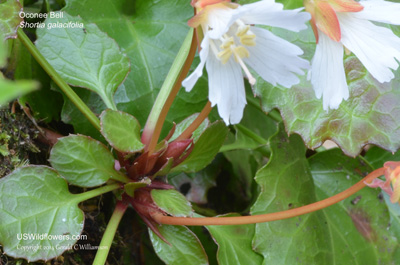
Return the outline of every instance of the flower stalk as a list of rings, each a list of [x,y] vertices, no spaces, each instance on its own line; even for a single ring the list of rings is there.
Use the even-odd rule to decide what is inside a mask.
[[[100,243],[100,245],[95,257],[93,264],[98,265],[105,264],[107,259],[108,254],[113,240],[119,224],[128,206],[128,205],[123,202],[119,201],[118,201],[115,209],[108,224],[104,234]]]
[[[209,225],[238,225],[260,223],[273,221],[286,219],[320,210],[337,203],[351,196],[366,186],[366,183],[369,183],[385,173],[385,168],[376,169],[350,188],[340,193],[326,199],[304,206],[280,212],[250,216],[228,217],[208,217],[200,218],[178,217],[165,216],[159,213],[155,213],[152,217],[155,221],[161,224],[176,225],[202,226]]]
[[[197,46],[195,36],[193,33],[193,29],[190,29],[184,41],[162,86],[154,104],[143,131],[141,142],[146,145],[145,150],[150,155],[153,153],[157,144],[161,131],[163,125],[169,109],[178,92],[181,87],[181,83],[188,73],[189,71],[195,55]]]
[[[190,138],[192,134],[202,123],[208,116],[212,109],[210,100],[209,100],[203,109],[193,122],[177,137],[176,141],[188,139]]]

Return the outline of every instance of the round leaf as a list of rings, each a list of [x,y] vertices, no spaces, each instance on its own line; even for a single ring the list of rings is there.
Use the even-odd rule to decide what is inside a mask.
[[[0,4],[0,30],[3,34],[5,39],[12,38],[16,38],[17,36],[16,32],[20,24],[23,20],[19,15],[19,12],[23,10],[19,2],[15,0],[6,0],[5,2],[1,3]],[[0,39],[1,42],[4,39]]]
[[[396,264],[399,259],[400,251],[398,233],[399,224],[396,215],[391,216],[388,209],[383,200],[379,200],[380,189],[374,189],[366,187],[350,197],[336,204],[321,210],[326,219],[325,229],[329,234],[330,249],[328,253],[332,253],[332,261],[325,264],[347,264],[350,259],[353,264]],[[308,159],[310,164],[314,182],[317,200],[321,200],[334,195],[346,189],[360,181],[365,175],[372,171],[372,168],[360,157],[353,159],[343,156],[342,152],[338,149],[332,149],[317,154]],[[393,221],[393,228],[391,225],[391,221]]]
[[[75,17],[71,16],[65,12],[59,12],[55,14],[61,18],[47,18],[45,22],[47,27],[37,29],[38,40],[35,42],[39,50],[48,61],[67,82],[72,85],[87,88],[99,94],[108,107],[113,107],[113,96],[117,88],[124,80],[129,72],[130,66],[129,60],[120,50],[116,42],[99,29],[96,25],[87,23],[79,17]],[[82,28],[56,27],[57,23],[72,23],[83,24]],[[52,27],[50,31],[49,26]]]
[[[150,237],[151,241],[153,245],[155,251],[162,261],[169,265],[176,265],[191,264],[202,265],[208,264],[208,259],[206,254],[199,240],[194,233],[184,226],[174,226],[164,225],[159,227],[159,231],[163,236],[170,244],[170,245],[166,243],[162,240],[149,229]]]
[[[77,240],[82,231],[84,223],[84,217],[82,212],[77,205],[78,201],[75,196],[68,191],[68,186],[65,180],[58,175],[53,169],[43,166],[28,166],[30,167],[19,168],[9,175],[0,180],[0,241],[6,254],[13,257],[24,258],[31,261],[42,260],[48,260],[58,256],[73,245]]]
[[[80,135],[69,135],[71,136],[60,138],[51,151],[50,157],[49,161],[56,170],[71,184],[83,187],[92,187],[104,184],[109,178],[119,173],[114,168],[115,161],[113,156],[105,146],[92,138]]]
[[[159,208],[173,216],[182,217],[192,216],[193,212],[190,202],[186,200],[186,198],[179,192],[173,189],[169,190],[158,190],[152,189],[151,194],[153,200]]]
[[[255,179],[261,191],[251,210],[252,215],[283,211],[312,203],[316,201],[315,191],[309,166],[305,155],[306,149],[299,135],[293,135],[288,138],[281,122],[278,134],[270,138],[271,156],[267,165],[258,170]],[[328,235],[324,218],[320,211],[310,214],[278,221],[256,224],[255,233],[253,240],[253,249],[264,256],[264,264],[330,264],[321,262],[321,260],[326,260],[330,257]]]
[[[124,152],[129,152],[131,153],[139,151],[144,147],[140,140],[140,125],[135,117],[127,113],[119,111],[114,111],[109,109],[104,111],[100,117],[101,121],[101,133],[113,147],[119,151]]]
[[[215,242],[217,243],[218,247],[217,257],[219,265],[241,264],[252,265],[261,265],[263,260],[262,256],[255,252],[252,248],[252,239],[255,233],[255,224],[250,224],[248,225],[206,226]],[[228,214],[223,217],[229,217],[240,216],[239,214]]]

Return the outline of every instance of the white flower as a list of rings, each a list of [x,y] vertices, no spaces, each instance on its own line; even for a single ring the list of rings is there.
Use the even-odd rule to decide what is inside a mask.
[[[245,90],[243,78],[244,74],[248,79],[250,84],[254,85],[256,81],[247,66],[249,66],[265,80],[274,85],[279,84],[288,88],[300,81],[296,74],[305,74],[302,70],[309,67],[309,62],[299,57],[303,52],[299,47],[273,34],[268,30],[252,26],[256,24],[278,27],[294,31],[299,31],[306,28],[305,22],[311,18],[307,12],[299,13],[301,9],[293,10],[283,10],[283,5],[277,3],[273,0],[265,0],[242,6],[222,0],[200,0],[193,4],[200,12],[188,22],[191,27],[201,26],[204,36],[201,44],[200,63],[193,73],[183,81],[182,85],[189,91],[193,88],[198,79],[202,76],[204,65],[207,69],[209,84],[209,99],[213,106],[217,105],[219,114],[227,124],[235,124],[240,122],[246,102]]]
[[[338,108],[342,100],[349,98],[349,91],[344,70],[343,59],[344,47],[354,53],[372,76],[381,83],[388,82],[394,78],[393,70],[398,70],[400,55],[400,38],[389,29],[385,27],[375,25],[371,21],[400,25],[400,4],[379,0],[371,0],[356,2],[352,0],[313,0],[305,3],[307,11],[312,14],[313,28],[318,41],[309,76],[317,97],[323,99],[323,106],[325,110]]]

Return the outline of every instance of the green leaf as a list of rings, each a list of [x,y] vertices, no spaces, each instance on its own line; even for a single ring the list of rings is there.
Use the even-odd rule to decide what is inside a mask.
[[[229,132],[227,140],[221,148],[221,152],[240,149],[256,149],[267,144],[269,137],[276,133],[278,124],[262,111],[260,107],[259,99],[255,99],[249,88],[247,91],[247,106],[245,107],[243,117],[240,124],[234,126],[234,131]],[[269,156],[265,152],[264,155]]]
[[[314,187],[308,163],[305,155],[306,149],[299,135],[292,135],[289,139],[281,123],[279,132],[270,139],[270,143],[272,154],[267,165],[260,169],[257,173],[255,179],[261,189],[258,199],[251,209],[252,215],[283,211],[316,202]],[[322,213],[317,212],[289,219],[265,223],[256,224],[255,235],[253,241],[253,249],[264,256],[264,264],[330,264],[325,262],[330,256],[329,239]]]
[[[86,135],[90,136],[106,144],[107,143],[103,136],[101,135],[100,131],[96,129],[68,98],[65,94],[61,94],[63,95],[64,103],[61,114],[61,118],[63,122],[74,125],[74,131]],[[88,106],[92,106],[91,109],[96,116],[100,115],[102,111],[106,108],[105,104],[97,94],[83,88],[77,87],[73,89],[76,93]],[[118,95],[118,89],[116,93]]]
[[[388,161],[400,161],[400,151],[399,151],[395,153],[389,152],[378,147],[372,146],[367,152],[364,158],[370,163],[373,168],[373,169],[377,169],[383,167],[384,163]]]
[[[379,198],[380,190],[366,187],[352,196],[336,204],[321,210],[326,220],[326,224],[325,228],[328,235],[327,237],[330,243],[331,263],[340,264],[347,264],[349,260],[352,260],[352,264],[395,264],[400,252],[397,235],[390,226],[390,221],[389,212],[384,201]],[[314,181],[317,200],[321,200],[334,195],[348,188],[358,182],[373,169],[361,158],[352,159],[345,157],[339,149],[333,149],[313,155],[309,160]]]
[[[62,108],[63,102],[63,97],[58,93],[52,90],[51,89],[52,84],[45,85],[42,78],[41,82],[41,86],[38,91],[34,91],[19,98],[19,103],[23,106],[27,106],[28,103],[30,108],[35,119],[44,122],[49,123],[53,120],[59,120],[60,114]]]
[[[217,243],[218,247],[217,257],[219,265],[244,264],[249,265],[253,265],[262,264],[263,260],[263,257],[255,252],[252,248],[252,239],[255,233],[255,224],[248,225],[238,225],[216,226],[206,226],[214,240]],[[228,214],[222,216],[241,216],[238,214]]]
[[[394,153],[400,146],[400,139],[397,132],[400,125],[400,92],[398,88],[400,84],[400,71],[394,71],[396,78],[389,83],[380,83],[373,79],[356,57],[352,55],[346,57],[344,62],[350,93],[349,99],[342,102],[337,110],[324,111],[322,105],[322,100],[317,99],[310,83],[305,75],[300,77],[300,83],[290,88],[284,88],[280,86],[275,87],[258,78],[255,87],[256,94],[261,97],[263,110],[267,112],[274,108],[278,108],[285,122],[285,127],[289,134],[295,133],[300,134],[308,147],[314,149],[321,145],[326,139],[333,139],[348,156],[356,156],[366,144],[376,144]],[[305,52],[305,59],[311,59],[315,49],[315,40],[312,30],[301,31],[298,35],[286,33],[281,30],[273,30],[279,35],[300,46]]]
[[[128,195],[133,198],[136,190],[140,188],[145,187],[151,184],[151,180],[147,177],[145,178],[139,182],[131,182],[124,185],[124,189],[127,195]]]
[[[117,91],[114,98],[119,110],[129,113],[138,119],[139,123],[144,125],[160,88],[189,29],[187,22],[193,15],[193,8],[187,0],[166,1],[150,0],[137,0],[128,5],[125,0],[103,0],[100,6],[96,0],[83,1],[77,0],[68,0],[63,10],[70,14],[81,17],[86,21],[95,23],[103,31],[116,40],[119,45],[127,54],[130,59],[132,70],[124,83]],[[191,115],[202,110],[207,101],[208,89],[207,80],[203,77],[189,94],[182,88],[168,114],[161,137],[165,136],[172,127],[172,122],[179,122]],[[67,112],[76,130],[81,133],[85,133],[82,122],[75,116],[78,111],[70,104],[64,111]],[[89,103],[90,108],[97,108],[96,103]]]
[[[0,105],[4,104],[22,95],[30,92],[38,88],[38,83],[37,83],[33,81],[21,81],[13,82],[3,79],[1,75],[0,76]]]
[[[221,121],[212,124],[202,133],[198,140],[194,145],[194,147],[190,155],[180,164],[176,167],[172,169],[172,172],[177,172],[181,171],[186,172],[195,172],[200,170],[207,166],[213,159],[218,152],[222,145],[225,140],[228,130],[224,123]]]
[[[194,120],[198,117],[199,113],[197,113],[190,116],[182,121],[178,124],[176,126],[175,131],[170,140],[168,141],[172,141],[174,140],[184,132],[186,128],[190,126]],[[196,143],[198,139],[204,130],[208,127],[210,123],[208,119],[205,119],[200,125],[193,133],[191,138]]]
[[[49,160],[52,166],[71,184],[83,187],[92,187],[101,185],[114,176],[119,174],[114,168],[115,161],[113,156],[107,148],[107,147],[95,140],[85,136],[79,135],[71,135],[59,139],[51,151]]]
[[[153,189],[151,192],[151,196],[155,204],[162,210],[173,216],[182,217],[187,217],[193,215],[193,211],[190,203],[181,193],[177,191],[172,189],[168,190],[157,190]]]
[[[3,247],[3,251],[8,255],[13,257],[24,258],[30,261],[43,260],[48,260],[56,257],[62,254],[65,250],[70,249],[77,240],[82,231],[84,223],[84,217],[83,212],[79,209],[76,197],[68,191],[68,186],[65,180],[58,175],[53,169],[43,166],[28,166],[30,167],[19,168],[9,175],[0,180],[0,240]]]
[[[209,264],[218,264],[216,255],[218,248],[210,234],[205,232],[203,227],[201,226],[191,226],[190,229],[198,238],[203,246],[204,249],[207,255],[209,260]]]
[[[140,140],[140,131],[141,127],[136,118],[126,113],[119,111],[114,111],[109,109],[104,111],[100,117],[101,125],[101,133],[113,147],[119,151],[123,152],[127,152],[131,153],[140,151],[144,146]]]
[[[397,203],[391,203],[390,201],[390,197],[385,193],[384,192],[383,196],[386,203],[388,207],[390,215],[390,225],[389,230],[392,236],[393,236],[398,239],[396,240],[398,241],[400,237],[400,205]],[[398,251],[398,245],[397,248],[396,257],[392,259],[395,260],[399,260],[400,251]]]
[[[52,86],[56,86],[51,81],[50,77],[47,74],[32,56],[19,39],[13,40],[12,52],[10,58],[9,67],[15,67],[14,74],[14,80],[32,79],[40,82],[40,89],[38,90],[23,96],[18,99],[19,103],[23,106],[27,106],[29,103],[29,107],[35,119],[48,123],[54,120],[59,120],[61,110],[63,103],[63,99],[60,93],[52,90]]]
[[[7,56],[7,52],[5,42],[3,41],[4,37],[2,36],[4,36],[2,32],[0,32],[0,68],[4,67],[6,65],[7,61],[6,62]]]
[[[2,32],[5,39],[12,38],[16,38],[17,36],[17,30],[20,24],[23,20],[19,15],[19,12],[23,10],[19,2],[15,0],[7,0],[4,2],[5,1],[0,2],[0,32]],[[0,39],[2,41],[3,39],[4,38]]]
[[[37,29],[38,40],[36,41],[36,45],[42,54],[61,76],[65,80],[70,84],[74,86],[85,87],[97,93],[109,108],[115,108],[113,97],[116,90],[126,77],[129,71],[130,65],[129,60],[120,50],[116,42],[99,29],[96,25],[87,23],[79,17],[75,17],[71,16],[65,12],[56,12],[63,18],[47,18],[45,22],[46,27]],[[83,27],[56,27],[57,23],[76,23]]]
[[[198,265],[208,264],[208,259],[206,254],[200,242],[193,232],[190,231],[187,227],[183,226],[175,226],[163,225],[159,227],[159,231],[163,236],[170,244],[170,245],[163,241],[149,229],[150,237],[152,243],[155,251],[160,258],[168,265],[181,265],[185,264]]]
[[[245,201],[249,201],[253,197],[254,187],[254,177],[256,173],[261,166],[265,164],[263,156],[259,153],[255,151],[249,150],[231,150],[233,151],[224,152],[223,154],[229,163],[232,168],[232,173],[230,174],[229,181],[231,186],[230,190],[238,190],[243,194],[241,199]]]

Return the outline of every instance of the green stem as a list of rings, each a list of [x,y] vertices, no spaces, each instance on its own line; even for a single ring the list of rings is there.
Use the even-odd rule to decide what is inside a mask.
[[[75,196],[75,201],[78,203],[95,197],[99,196],[103,194],[117,189],[121,187],[121,184],[117,183],[113,184],[107,185],[99,188],[82,193],[73,195]]]
[[[252,131],[248,129],[244,126],[240,124],[237,124],[235,125],[242,133],[255,141],[260,144],[260,147],[255,150],[259,151],[263,156],[267,157],[270,157],[271,153],[271,151],[267,140],[266,140]]]
[[[247,136],[251,138],[261,145],[263,145],[267,144],[268,141],[263,138],[252,131],[248,129],[244,126],[240,124],[236,124],[235,126]]]
[[[267,113],[269,117],[273,119],[273,120],[277,122],[281,122],[282,120],[282,118],[279,111],[276,109],[274,109]],[[260,99],[254,97],[248,96],[246,97],[248,104],[253,106],[257,109],[260,109]],[[261,110],[265,113],[262,109],[262,107],[261,106]]]
[[[30,40],[26,35],[20,27],[17,32],[18,36],[21,41],[31,54],[42,67],[51,78],[59,87],[65,94],[86,117],[93,126],[98,130],[100,130],[100,121],[96,116],[79,97],[65,81],[61,77],[51,65],[47,61]]]
[[[386,168],[380,168],[375,170],[350,188],[340,193],[326,199],[304,206],[280,212],[249,216],[229,217],[210,217],[198,218],[165,216],[157,212],[153,214],[152,218],[159,224],[178,225],[200,226],[209,225],[237,225],[258,223],[267,222],[286,219],[320,210],[337,203],[351,196],[366,186],[366,183],[370,183],[374,179],[384,174]]]
[[[146,150],[151,154],[156,145],[168,110],[181,85],[179,82],[183,75],[185,76],[189,70],[194,56],[196,47],[194,41],[193,29],[190,29],[175,59],[155,101],[143,131],[142,137],[142,141],[146,146]],[[188,64],[187,71],[181,70],[187,66]]]
[[[103,236],[94,260],[93,265],[102,265],[106,263],[107,257],[113,240],[119,224],[127,208],[127,205],[120,201],[118,201],[115,209],[108,224]]]
[[[124,174],[118,171],[111,171],[110,174],[112,179],[113,179],[120,182],[124,183],[128,183],[132,181],[130,178],[129,178]]]
[[[101,95],[100,93],[101,100],[102,99],[105,104],[107,108],[114,110],[117,110],[116,106],[114,102],[114,101],[111,100],[110,102],[109,98],[105,95]]]

